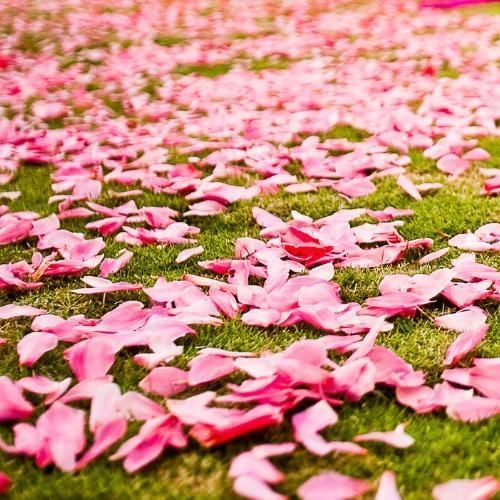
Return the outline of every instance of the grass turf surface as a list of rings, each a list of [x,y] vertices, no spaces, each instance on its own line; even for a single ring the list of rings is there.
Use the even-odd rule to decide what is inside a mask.
[[[303,481],[318,472],[334,468],[342,473],[375,480],[386,468],[396,472],[402,495],[409,499],[426,498],[434,485],[452,478],[471,477],[491,474],[500,460],[500,450],[497,445],[498,417],[474,425],[451,421],[442,414],[418,415],[396,404],[388,392],[380,389],[357,405],[346,404],[339,409],[340,421],[326,434],[329,439],[349,440],[356,434],[377,430],[389,430],[401,422],[408,422],[408,431],[417,441],[409,450],[395,450],[379,444],[369,444],[367,456],[337,455],[319,458],[300,448],[293,456],[278,458],[276,462],[288,476],[280,490],[291,495]],[[11,498],[59,498],[63,497],[138,498],[227,498],[232,488],[227,474],[230,458],[259,442],[288,440],[291,436],[287,424],[212,450],[204,450],[194,444],[181,453],[169,452],[141,473],[131,476],[124,472],[121,465],[102,458],[78,474],[68,475],[53,469],[41,472],[26,458],[0,456],[0,468],[12,476],[17,485],[12,491]],[[255,204],[285,218],[294,209],[316,218],[329,214],[341,207],[367,207],[381,209],[388,205],[413,208],[415,213],[400,230],[406,238],[432,237],[435,249],[445,246],[448,237],[497,219],[500,215],[499,199],[479,197],[480,177],[472,173],[419,202],[413,202],[397,188],[393,179],[380,180],[375,194],[348,203],[329,190],[297,195],[284,193],[237,204],[226,214],[210,218],[197,218],[195,222],[201,229],[199,241],[205,248],[205,259],[232,256],[234,239],[243,236],[258,236],[258,228],[251,218],[250,209]],[[320,332],[308,327],[258,329],[235,320],[226,322],[220,327],[197,327],[198,335],[184,340],[185,354],[175,363],[182,367],[201,347],[212,346],[242,351],[279,350],[298,339],[320,337]],[[437,329],[426,316],[414,320],[396,319],[394,331],[381,335],[377,341],[389,347],[415,367],[427,371],[429,383],[439,381],[445,349],[455,337],[455,333]],[[2,294],[1,305],[13,302],[33,305],[65,317],[76,314],[98,317],[128,298],[146,300],[142,294],[114,294],[104,299],[71,294],[79,280],[50,280],[39,290],[22,294],[10,292]],[[150,247],[135,248],[133,261],[114,278],[151,286],[158,275],[177,280],[186,272],[201,273],[194,260],[177,266],[174,261],[180,247]],[[409,259],[395,266],[386,266],[370,270],[340,269],[334,279],[341,285],[343,298],[360,302],[376,294],[379,281],[386,274],[425,272],[448,265],[460,252],[452,249],[447,256],[431,264],[419,266]],[[48,167],[25,166],[12,188],[22,191],[22,197],[11,203],[12,210],[31,209],[45,215],[51,211],[46,201],[50,193]],[[29,330],[30,320],[3,321],[1,332],[11,345],[2,349],[0,372],[16,378],[29,375],[32,370],[18,367],[13,345]],[[111,372],[124,390],[134,389],[147,372],[133,363],[131,351],[120,355]],[[490,330],[486,339],[472,354],[476,357],[500,356],[500,312],[487,303],[483,305],[490,314]],[[63,345],[37,362],[37,373],[58,379],[72,375],[62,358]],[[421,181],[442,180],[431,162],[414,151],[411,172]],[[163,195],[145,194],[141,201],[145,205],[185,208],[185,200]],[[2,248],[1,262],[28,258],[32,252],[24,243]],[[484,138],[480,144],[493,155],[488,165],[497,167],[500,160],[500,140]],[[479,262],[499,267],[500,259],[497,255],[479,254]],[[447,310],[443,303],[437,302],[425,311],[433,317]],[[110,254],[122,247],[110,238],[105,243]],[[82,230],[83,224],[65,221],[63,227],[72,230]],[[357,133],[345,128],[331,134],[352,137]],[[103,195],[101,201],[107,204],[117,203]],[[129,434],[137,429],[132,424]]]

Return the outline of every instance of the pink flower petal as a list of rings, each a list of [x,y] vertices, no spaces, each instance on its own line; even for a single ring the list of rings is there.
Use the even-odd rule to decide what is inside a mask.
[[[71,384],[72,379],[68,377],[60,382],[53,381],[43,376],[36,375],[31,377],[25,377],[17,381],[17,385],[26,391],[38,394],[46,395],[44,404],[48,405],[52,403],[65,393]]]
[[[445,255],[449,250],[449,248],[444,248],[433,252],[432,252],[419,259],[419,264],[426,264],[438,259]]]
[[[100,266],[99,278],[107,278],[110,274],[114,274],[126,266],[133,256],[132,252],[124,249],[120,251],[119,255],[116,259],[108,258],[103,259]]]
[[[30,417],[34,410],[33,406],[23,397],[21,389],[13,383],[9,377],[5,376],[0,376],[0,394],[2,395],[0,398],[0,422],[3,422],[15,420],[22,420]]]
[[[159,367],[154,369],[139,383],[139,387],[146,392],[160,395],[166,397],[171,397],[185,390],[188,386],[188,373],[178,368],[172,367]]]
[[[432,493],[434,500],[456,500],[457,498],[461,498],[469,500],[487,500],[493,497],[500,489],[500,482],[496,480],[492,475],[477,479],[460,479],[452,480],[434,487]]]
[[[371,489],[371,485],[366,481],[357,479],[334,472],[326,472],[317,475],[311,478],[301,485],[297,492],[299,497],[303,500],[323,500],[325,497],[325,492],[328,492],[328,498],[331,500],[341,500],[348,499],[362,495]]]
[[[477,328],[478,329],[463,332],[457,337],[447,350],[444,362],[445,365],[454,365],[469,353],[482,342],[488,330],[488,325],[485,324]]]
[[[379,487],[375,496],[375,500],[402,500],[397,489],[396,479],[396,475],[391,471],[385,471],[380,478],[379,483]]]
[[[338,419],[337,415],[326,401],[321,401],[301,412],[296,414],[292,418],[292,423],[294,431],[294,436],[297,441],[301,443],[312,453],[322,456],[334,451],[344,452],[358,454],[363,454],[367,451],[353,443],[332,442],[328,442],[318,433],[323,429],[336,423]]]
[[[414,439],[410,436],[404,431],[405,427],[404,424],[399,424],[394,431],[382,432],[373,432],[361,435],[356,436],[353,440],[357,442],[374,441],[379,441],[387,444],[396,448],[406,448],[410,446],[414,443]]]
[[[449,417],[455,420],[459,420],[465,422],[477,422],[500,414],[500,399],[477,397],[472,397],[474,398],[462,399],[449,405],[446,410]]]
[[[192,386],[201,384],[213,381],[232,373],[236,370],[236,368],[232,359],[227,357],[216,355],[211,355],[201,354],[189,362],[188,383]]]
[[[3,494],[8,492],[13,483],[9,476],[3,472],[0,471],[0,494]]]
[[[90,448],[86,450],[82,457],[77,462],[75,468],[76,470],[80,470],[97,458],[110,448],[114,444],[118,441],[125,435],[127,428],[126,420],[122,418],[118,418],[108,422],[98,428],[94,435],[94,442]]]
[[[41,309],[30,306],[26,306],[14,304],[8,304],[10,305],[0,306],[0,319],[9,319],[19,317],[31,317],[43,314],[46,312]]]
[[[175,261],[176,263],[180,263],[184,262],[194,256],[199,255],[204,252],[204,248],[202,246],[198,246],[192,248],[186,249],[180,252],[176,258]]]
[[[127,291],[136,291],[142,289],[142,284],[133,284],[125,282],[120,282],[114,283],[106,279],[88,276],[81,279],[91,288],[85,288],[72,290],[73,293],[84,294],[102,294],[114,292]]]
[[[81,410],[72,408],[56,401],[45,413],[41,415],[37,421],[36,428],[37,432],[40,436],[47,444],[48,450],[56,466],[64,472],[70,472],[76,469],[76,456],[84,449],[85,445],[84,419],[85,413]]]
[[[103,337],[97,337],[79,342],[64,352],[64,357],[68,362],[78,381],[82,381],[89,379],[106,375],[109,370],[114,363],[117,350],[115,342]]]
[[[33,332],[23,337],[17,344],[17,350],[19,357],[19,365],[32,366],[43,354],[56,348],[58,344],[58,337],[52,333],[44,332]]]
[[[285,500],[287,497],[273,491],[266,483],[255,476],[251,475],[240,475],[235,479],[233,488],[236,493],[242,497],[254,500]]]
[[[167,447],[182,448],[187,445],[187,439],[183,432],[180,422],[171,415],[166,416],[161,416],[150,419],[142,426],[138,434],[123,443],[115,454],[111,456],[111,460],[115,460],[124,459],[124,467],[127,472],[132,473],[139,470],[158,458]]]
[[[422,197],[419,191],[413,182],[409,178],[404,175],[400,175],[397,180],[397,184],[408,194],[417,201],[421,201]]]
[[[478,307],[472,306],[472,307],[453,313],[435,318],[435,322],[439,327],[454,330],[459,332],[476,331],[485,324],[487,317],[483,310]]]

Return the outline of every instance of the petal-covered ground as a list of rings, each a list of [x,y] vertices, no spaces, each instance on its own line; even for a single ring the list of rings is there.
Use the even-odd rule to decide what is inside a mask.
[[[67,1],[29,2],[14,0],[0,5],[0,490],[15,498],[168,498],[341,499],[346,498],[467,500],[493,498],[499,490],[500,336],[500,60],[498,3],[455,9],[460,2],[248,1]]]

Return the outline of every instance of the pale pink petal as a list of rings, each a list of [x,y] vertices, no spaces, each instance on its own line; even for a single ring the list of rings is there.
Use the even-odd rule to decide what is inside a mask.
[[[269,309],[253,309],[242,315],[241,319],[244,323],[248,325],[264,327],[265,328],[277,323],[280,320],[281,316],[280,312],[275,310]]]
[[[136,291],[142,289],[142,284],[133,284],[126,282],[117,282],[115,283],[103,278],[87,276],[81,279],[90,287],[88,288],[76,289],[72,290],[73,293],[84,294],[102,294],[114,292],[127,291]]]
[[[23,337],[17,344],[17,350],[19,357],[19,365],[31,366],[37,362],[43,354],[56,348],[58,344],[58,337],[52,333],[44,332],[33,332]]]
[[[328,263],[314,268],[309,271],[309,276],[311,276],[329,281],[333,278],[334,274],[334,267],[332,263]]]
[[[266,483],[255,476],[251,475],[240,475],[234,480],[233,488],[236,493],[242,497],[254,500],[285,500],[287,497],[273,491]]]
[[[340,367],[335,369],[331,376],[333,383],[332,390],[336,393],[343,393],[349,400],[358,401],[364,395],[373,390],[375,386],[377,373],[377,367],[368,359],[362,358],[345,364]]]
[[[396,479],[396,475],[391,471],[385,471],[380,478],[379,483],[379,487],[375,496],[375,500],[402,500],[397,489]]]
[[[449,405],[446,410],[449,417],[455,420],[460,420],[464,422],[477,422],[500,414],[500,399],[487,398],[481,397],[474,397],[472,398],[462,399]]]
[[[138,434],[123,443],[115,454],[111,456],[111,460],[118,460],[124,458],[124,467],[127,472],[132,473],[142,468],[159,457],[166,447],[182,448],[187,445],[187,439],[183,432],[180,422],[173,415],[166,415],[153,418],[148,420],[141,428]]]
[[[483,281],[476,283],[453,283],[449,285],[443,290],[442,295],[449,301],[460,309],[471,306],[474,302],[485,299],[492,295],[493,291],[489,289],[493,282],[489,281]]]
[[[84,411],[73,408],[56,401],[48,410],[39,417],[36,424],[36,428],[38,433],[47,443],[52,458],[56,466],[64,472],[70,472],[76,469],[76,456],[85,448],[85,415]]]
[[[204,248],[202,246],[198,246],[192,248],[186,249],[180,252],[176,258],[175,261],[177,263],[181,263],[189,259],[194,256],[199,255],[204,252]]]
[[[119,254],[119,255],[116,259],[108,258],[103,259],[100,266],[100,270],[99,277],[103,278],[107,278],[110,274],[114,274],[126,266],[133,256],[133,252],[123,249]]]
[[[405,424],[399,424],[394,431],[382,432],[372,432],[354,437],[354,441],[358,442],[373,441],[380,441],[396,448],[406,448],[410,446],[414,443],[414,439],[405,432]]]
[[[292,453],[296,448],[295,443],[289,442],[277,444],[266,444],[254,446],[251,451],[253,455],[259,458],[266,458],[288,454]]]
[[[490,160],[491,156],[485,149],[481,148],[474,148],[464,154],[462,158],[465,160],[476,161],[485,161]]]
[[[447,350],[444,362],[445,365],[454,365],[473,350],[473,349],[479,345],[484,338],[488,330],[488,325],[485,324],[475,329],[463,332],[457,337]]]
[[[366,481],[357,479],[334,472],[326,472],[317,475],[311,478],[301,485],[297,492],[299,497],[303,500],[325,500],[325,492],[328,492],[328,500],[341,500],[348,499],[362,495],[371,489],[371,485]]]
[[[139,387],[146,392],[160,395],[166,397],[171,397],[185,390],[188,386],[188,373],[178,368],[172,367],[159,367],[154,369],[139,383]]]
[[[124,418],[118,418],[108,422],[98,428],[94,435],[94,442],[91,446],[76,463],[75,469],[80,470],[105,452],[125,435],[127,428],[127,424]]]
[[[301,443],[312,453],[319,455],[323,455],[328,454],[331,450],[328,442],[318,433],[323,429],[336,423],[339,418],[336,413],[326,401],[321,401],[301,412],[293,415],[292,422],[295,440]]]
[[[236,478],[240,476],[252,476],[266,483],[272,484],[276,484],[280,482],[284,479],[284,474],[279,471],[266,457],[257,457],[252,450],[238,455],[232,460],[228,476]]]
[[[404,175],[400,175],[397,179],[397,184],[408,194],[417,201],[421,201],[422,197],[419,191],[413,182],[409,178]]]
[[[91,401],[90,412],[88,422],[89,428],[91,432],[95,432],[100,426],[104,425],[108,422],[116,419],[120,412],[118,407],[121,397],[121,391],[118,385],[113,383],[100,386],[93,396]]]
[[[39,375],[36,375],[31,377],[25,377],[17,381],[17,385],[25,391],[27,391],[38,394],[46,395],[44,402],[47,405],[51,404],[67,391],[73,380],[69,377],[59,382],[47,378]]]
[[[485,241],[481,241],[477,235],[469,232],[470,233],[459,234],[451,238],[448,242],[449,245],[463,250],[478,252],[495,250],[494,249],[493,245]]]
[[[433,252],[432,252],[419,259],[419,264],[426,264],[438,259],[445,255],[449,250],[449,248],[444,248]]]
[[[189,362],[188,383],[192,386],[210,382],[216,380],[234,372],[236,369],[234,362],[231,358],[217,355],[201,354]]]
[[[420,194],[421,193],[427,193],[433,191],[440,190],[443,186],[443,184],[439,183],[423,183],[416,185],[416,187]]]
[[[134,391],[130,391],[123,394],[117,405],[118,410],[128,419],[140,420],[143,421],[159,416],[164,415],[166,412],[162,406],[140,393]]]
[[[93,398],[101,386],[108,384],[112,382],[112,377],[109,375],[105,375],[99,377],[89,378],[80,382],[69,389],[67,393],[60,398],[61,403],[67,403],[76,401],[89,400]]]
[[[5,199],[10,200],[12,201],[17,199],[21,196],[21,192],[19,191],[9,191],[11,192],[5,191],[0,191],[0,199]]]
[[[470,164],[468,160],[461,158],[455,154],[451,153],[443,156],[437,161],[437,168],[443,172],[449,174],[453,176],[457,176],[461,174],[469,168]]]
[[[40,315],[46,312],[42,309],[37,308],[30,306],[26,306],[14,304],[8,304],[10,305],[0,306],[0,319],[4,320],[19,317],[31,317]]]
[[[440,327],[453,330],[460,332],[475,331],[482,327],[485,324],[487,317],[484,311],[478,307],[472,306],[472,307],[453,313],[435,318],[434,322]]]
[[[209,290],[209,295],[212,300],[218,309],[229,318],[233,318],[237,316],[239,309],[237,301],[231,293],[224,291],[216,287],[212,286]]]
[[[487,500],[493,497],[500,489],[500,482],[492,476],[489,476],[477,479],[460,479],[452,480],[434,487],[432,493],[434,500],[457,500],[458,498],[466,500]]]

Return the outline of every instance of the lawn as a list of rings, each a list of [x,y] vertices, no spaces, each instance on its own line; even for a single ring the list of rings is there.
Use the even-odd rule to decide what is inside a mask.
[[[420,415],[396,403],[392,389],[379,387],[356,404],[347,402],[338,409],[339,422],[324,433],[328,439],[350,441],[354,435],[377,430],[390,430],[403,421],[416,442],[410,449],[399,450],[375,443],[367,443],[368,454],[362,457],[336,453],[320,458],[300,447],[293,454],[273,460],[286,475],[286,481],[275,489],[294,498],[298,487],[315,473],[330,470],[376,482],[385,469],[396,472],[401,497],[411,500],[430,498],[430,491],[437,484],[456,478],[475,478],[497,473],[500,456],[498,416],[475,423],[454,422],[441,412]],[[490,153],[492,159],[474,163],[468,172],[451,181],[436,166],[436,161],[424,157],[421,150],[412,147],[407,172],[414,182],[442,182],[444,187],[416,202],[397,186],[394,176],[377,179],[375,193],[348,200],[329,188],[295,194],[280,191],[231,204],[227,212],[210,217],[191,217],[188,222],[202,229],[196,238],[205,250],[202,260],[233,257],[235,239],[246,236],[259,238],[259,228],[251,216],[251,207],[258,206],[288,221],[292,209],[316,219],[344,208],[367,207],[378,211],[388,206],[415,210],[399,231],[406,239],[433,238],[433,251],[446,247],[450,237],[500,220],[499,197],[479,195],[484,181],[478,167],[500,168],[500,138],[486,135],[477,144]],[[289,423],[282,424],[207,451],[192,441],[185,450],[167,452],[142,471],[132,475],[125,473],[120,462],[110,462],[105,455],[78,473],[68,474],[51,467],[40,471],[29,458],[0,454],[0,471],[5,471],[15,482],[8,498],[232,498],[232,482],[227,474],[231,458],[257,444],[293,440]],[[457,334],[436,327],[431,319],[452,309],[440,299],[425,307],[425,313],[412,318],[395,318],[393,331],[379,335],[377,342],[388,347],[414,367],[426,371],[428,384],[439,383],[445,351]],[[185,352],[171,364],[184,368],[200,348],[209,346],[238,351],[278,351],[303,338],[319,338],[324,332],[302,324],[291,327],[250,327],[238,319],[225,319],[221,326],[195,325],[198,334],[179,341]],[[114,293],[103,296],[79,296],[71,292],[82,285],[77,277],[46,279],[42,288],[31,291],[2,291],[0,305],[15,303],[35,306],[62,317],[81,314],[97,319],[127,299],[149,303],[144,293]],[[274,72],[275,78],[305,58],[299,49],[296,57],[242,56],[231,48],[230,57],[205,64],[185,62],[172,65],[165,59],[165,74],[149,75],[141,80],[147,93],[158,101],[170,78],[193,78],[193,85],[203,78],[222,82],[241,64],[258,73]],[[361,303],[378,294],[378,284],[386,275],[425,273],[447,266],[463,252],[451,248],[446,256],[429,264],[419,265],[417,255],[409,255],[396,264],[368,269],[339,268],[334,274],[344,300]],[[197,266],[197,258],[178,265],[174,261],[180,250],[189,246],[151,246],[133,247],[134,258],[111,279],[152,286],[159,276],[178,281],[186,273],[213,276]],[[18,366],[15,344],[30,331],[30,318],[2,320],[0,334],[9,342],[0,348],[0,374],[16,379],[36,373],[57,380],[73,375],[61,355],[67,346],[61,344],[30,368]],[[52,166],[25,161],[5,190],[22,192],[20,198],[8,202],[11,211],[30,210],[45,216],[57,211],[57,204],[50,204]],[[26,34],[16,49],[26,54],[39,52],[44,43],[56,44],[48,48],[69,73],[74,68],[93,77],[99,72],[99,64],[83,58],[84,48],[60,49],[50,12],[33,8],[23,10],[22,17],[33,30],[34,19],[45,19],[52,28],[45,34]],[[490,314],[488,336],[459,366],[469,366],[473,357],[500,357],[500,312],[495,301],[483,301],[480,306]],[[148,371],[132,361],[137,350],[121,351],[110,373],[123,391],[134,390]],[[123,107],[120,88],[89,78],[86,85],[109,105],[117,118],[146,124],[148,119]],[[178,194],[145,192],[135,199],[140,206],[166,206],[185,212],[190,202]],[[186,25],[176,33],[159,33],[154,42],[155,51],[187,50],[192,42]],[[98,29],[84,41],[107,54],[114,42],[127,49],[130,32],[125,35]],[[33,250],[32,240],[0,247],[0,263],[30,260]],[[372,134],[348,125],[336,125],[322,135],[322,139],[345,137],[355,143]],[[277,29],[269,18],[260,18],[261,33],[238,32],[234,26],[230,39],[237,44],[249,44],[267,30]],[[110,196],[108,191],[136,188],[108,182],[96,202],[110,207],[124,202]],[[477,252],[477,261],[500,269],[500,254]],[[62,220],[62,228],[92,234],[84,228],[86,220]],[[361,58],[389,57],[396,47],[376,47]],[[128,246],[106,236],[106,255],[114,255]],[[170,164],[185,164],[189,157],[170,145]],[[101,16],[133,15],[124,1],[120,8],[101,11]],[[256,177],[245,173],[227,182],[249,186]],[[0,25],[6,32],[18,29],[10,16],[1,16]],[[229,380],[239,380],[236,374],[211,384],[204,389],[221,390]],[[210,21],[217,13],[204,1],[201,18]],[[193,112],[189,102],[177,103],[179,112]],[[61,24],[63,32],[72,23],[69,9]],[[436,82],[450,76],[460,79],[460,67],[455,74],[436,75]],[[200,25],[192,39],[208,36]],[[130,41],[131,48],[142,46],[139,35]],[[55,121],[49,124],[55,131],[68,124]],[[0,436],[10,436],[9,426],[0,426]],[[138,426],[131,423],[127,436],[137,432]],[[84,111],[71,117],[76,121],[86,115]],[[128,84],[125,75],[119,85]],[[222,45],[221,34],[215,40]],[[39,404],[37,416],[44,410]],[[449,16],[463,15],[452,11]]]

